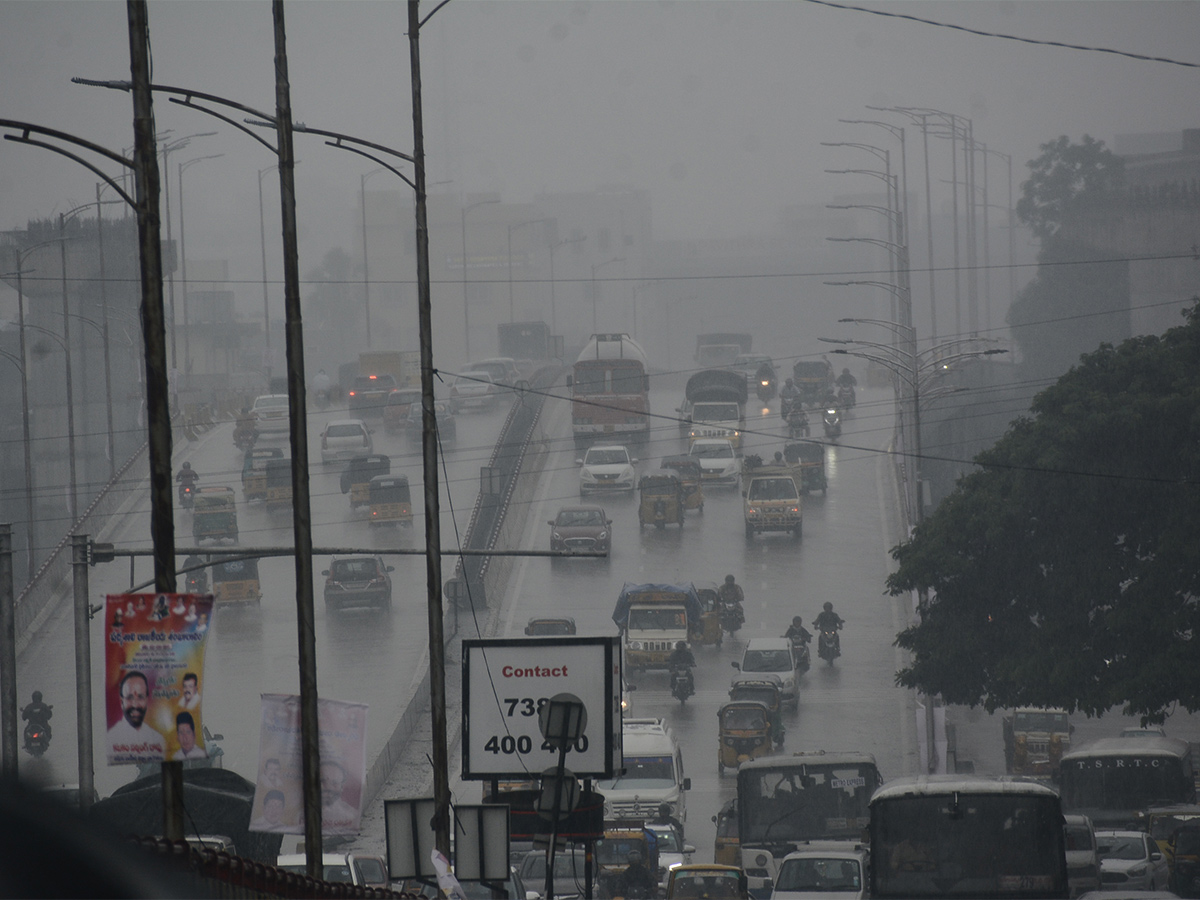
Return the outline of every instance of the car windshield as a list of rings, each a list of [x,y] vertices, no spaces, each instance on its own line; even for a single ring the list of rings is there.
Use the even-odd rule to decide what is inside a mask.
[[[663,829],[655,828],[654,831],[659,852],[682,852],[682,845],[677,831],[673,828],[665,828]]]
[[[1093,849],[1091,831],[1086,825],[1076,825],[1068,824],[1065,828],[1066,846],[1066,850],[1071,851],[1083,851]]]
[[[746,650],[741,667],[743,672],[774,672],[787,671],[792,668],[792,662],[788,651],[784,649],[774,649],[770,650]]]
[[[794,481],[790,478],[758,478],[751,481],[747,497],[753,501],[786,500],[796,500],[798,496]]]
[[[623,449],[594,449],[589,450],[585,458],[585,465],[611,465],[628,463],[628,457],[627,452]]]
[[[810,892],[856,892],[860,889],[861,875],[859,863],[855,860],[811,857],[785,860],[780,870],[776,886],[777,891]]]
[[[672,758],[668,756],[642,757],[632,757],[626,756],[624,760],[625,774],[610,781],[598,781],[598,790],[641,790],[657,788],[669,788],[675,786],[675,779]]]
[[[1098,854],[1105,859],[1140,860],[1146,857],[1144,838],[1140,835],[1113,837],[1109,836],[1098,837]]]
[[[713,422],[737,422],[740,418],[740,411],[737,403],[698,403],[694,409],[693,416],[694,420]]]
[[[704,444],[696,443],[691,449],[691,455],[703,459],[729,459],[734,457],[735,455],[732,445],[728,442],[722,442],[718,444]]]
[[[265,396],[257,398],[254,405],[255,409],[272,409],[287,408],[289,402],[287,395],[273,395],[271,396]]]
[[[603,513],[599,510],[562,510],[558,515],[556,524],[561,527],[603,526],[605,522]]]
[[[570,881],[578,879],[582,885],[584,873],[584,857],[582,853],[559,853],[554,858],[554,877],[556,881],[560,879]],[[525,858],[521,870],[522,879],[526,884],[544,886],[546,874],[546,860],[544,854],[535,851]]]
[[[739,879],[735,876],[711,873],[703,875],[688,874],[676,877],[672,889],[671,896],[683,900],[697,900],[702,897],[706,900],[732,900],[739,897]]]
[[[763,710],[747,707],[736,707],[724,711],[721,722],[722,728],[736,730],[764,730],[767,726],[765,714]]]
[[[372,559],[349,559],[335,561],[331,567],[330,572],[333,579],[342,581],[363,580],[373,578],[377,575],[377,563]]]
[[[326,437],[362,437],[364,433],[362,426],[356,423],[344,423],[342,424],[332,424],[327,427],[326,432]]]

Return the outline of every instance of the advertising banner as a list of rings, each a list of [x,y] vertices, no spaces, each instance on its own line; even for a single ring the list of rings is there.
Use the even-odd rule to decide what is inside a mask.
[[[260,757],[250,831],[302,834],[304,830],[300,717],[300,697],[295,695],[263,694],[261,698]],[[318,705],[322,818],[322,834],[356,835],[360,827],[366,766],[366,705],[320,698]]]
[[[105,639],[107,756],[110,765],[205,758],[201,701],[204,682],[204,653],[213,610],[212,595],[147,593],[108,595],[105,613]]]

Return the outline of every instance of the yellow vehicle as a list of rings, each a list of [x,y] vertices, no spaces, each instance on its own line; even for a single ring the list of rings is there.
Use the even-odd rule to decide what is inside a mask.
[[[761,703],[767,708],[771,723],[772,736],[777,746],[782,746],[784,738],[784,729],[782,713],[782,680],[778,675],[771,673],[756,673],[751,676],[740,676],[736,677],[729,691],[730,701],[753,701]]]
[[[412,513],[408,477],[401,475],[377,475],[370,480],[368,489],[369,503],[369,520],[371,525],[386,524],[397,524],[409,527],[412,523]]]
[[[698,510],[702,515],[704,506],[704,497],[702,485],[702,469],[697,458],[686,455],[678,455],[664,458],[661,463],[661,469],[674,471],[679,477],[683,486],[685,508],[691,510]]]
[[[1168,862],[1172,862],[1172,854],[1167,844],[1175,831],[1186,825],[1200,825],[1200,806],[1187,804],[1173,804],[1153,806],[1137,812],[1134,817],[1136,828],[1148,832],[1158,845]]]
[[[739,866],[694,864],[678,866],[671,871],[666,888],[666,900],[748,900],[748,883],[744,872]]]
[[[274,458],[266,461],[266,503],[270,506],[283,506],[291,504],[293,497],[292,467],[290,458]]]
[[[244,603],[259,603],[261,596],[257,558],[214,561],[211,566],[214,600],[219,603],[239,602]]]
[[[196,488],[194,500],[193,527],[193,537],[198,544],[207,539],[218,540],[228,539],[235,543],[238,539],[238,531],[234,490],[227,486],[206,486]]]
[[[827,490],[827,479],[825,469],[825,447],[821,442],[804,440],[786,444],[783,453],[787,462],[800,467],[801,494],[807,494],[812,491],[819,491],[824,495]]]
[[[638,517],[640,525],[652,524],[661,529],[669,522],[682,526],[684,521],[684,502],[683,485],[678,475],[673,472],[660,472],[641,476],[639,483],[640,501]]]
[[[621,877],[628,864],[629,853],[639,851],[648,870],[658,880],[659,863],[657,845],[652,834],[642,827],[641,823],[606,822],[603,838],[596,842],[594,851],[597,873],[596,881],[602,897],[623,896]]]
[[[340,484],[341,493],[349,494],[351,507],[367,505],[370,499],[369,488],[371,479],[376,476],[390,474],[390,460],[388,456],[379,454],[352,458],[341,475]]]
[[[735,769],[743,762],[771,754],[773,747],[772,724],[770,712],[764,704],[754,700],[738,700],[726,703],[718,711],[718,772],[723,775],[726,768]]]
[[[246,450],[243,463],[242,478],[243,494],[246,501],[258,499],[265,499],[267,494],[266,475],[266,466],[268,461],[272,459],[280,459],[284,457],[283,449],[277,447],[252,447]]]
[[[727,866],[735,866],[740,859],[740,844],[738,828],[737,799],[735,798],[726,803],[713,818],[716,828],[716,833],[714,841],[714,863]]]
[[[699,630],[689,633],[689,642],[693,644],[722,647],[723,633],[720,620],[720,606],[718,598],[718,587],[715,582],[692,582],[699,597],[702,611],[699,621]]]

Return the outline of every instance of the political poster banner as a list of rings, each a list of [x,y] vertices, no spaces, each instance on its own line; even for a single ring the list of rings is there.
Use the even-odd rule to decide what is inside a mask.
[[[205,759],[207,754],[203,739],[202,703],[205,649],[213,612],[213,597],[209,594],[108,594],[105,611],[105,694],[108,764],[117,765],[160,761]]]
[[[304,833],[304,820],[299,695],[262,694],[259,764],[250,831],[296,834]],[[366,731],[367,705],[328,699],[318,699],[322,833],[328,835],[354,835],[360,831],[366,764]]]

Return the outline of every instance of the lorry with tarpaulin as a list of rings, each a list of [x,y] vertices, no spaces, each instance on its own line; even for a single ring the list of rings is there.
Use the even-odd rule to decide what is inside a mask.
[[[733,364],[739,355],[751,353],[753,341],[751,333],[708,333],[697,335],[695,361],[704,367],[725,367]]]
[[[685,402],[679,407],[681,436],[687,436],[691,442],[701,438],[728,438],[736,449],[740,448],[742,433],[745,427],[745,406],[748,396],[746,381],[740,373],[725,369],[708,369],[692,374],[685,387]]]
[[[689,582],[680,584],[625,584],[620,592],[612,617],[621,631],[625,667],[630,670],[667,669],[669,656],[679,642],[687,642],[689,635],[701,629],[702,607],[694,586]]]

